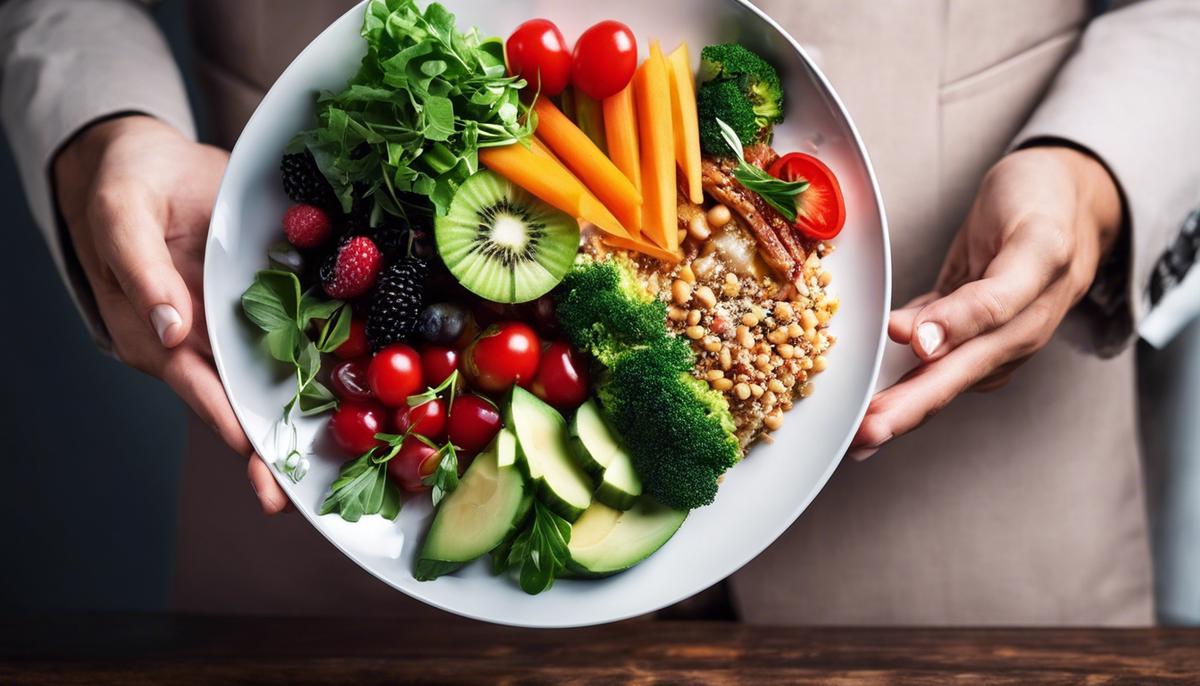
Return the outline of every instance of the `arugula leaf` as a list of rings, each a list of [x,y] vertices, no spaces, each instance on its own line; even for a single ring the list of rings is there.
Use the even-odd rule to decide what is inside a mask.
[[[350,336],[351,312],[350,305],[342,303],[331,316],[327,316],[317,339],[317,348],[322,352],[331,353],[344,343]]]
[[[323,384],[313,378],[298,394],[298,406],[302,416],[312,416],[337,407],[338,403],[336,396]]]
[[[563,570],[569,557],[568,544],[570,540],[571,528],[568,522],[545,506],[535,500],[532,516],[527,527],[514,539],[505,567],[520,567],[519,582],[523,590],[528,594],[535,595],[550,588],[556,578]],[[494,560],[493,569],[500,567]]]
[[[388,479],[386,463],[374,463],[369,452],[344,464],[331,487],[331,493],[320,506],[319,515],[338,513],[345,521],[356,522],[364,515],[379,514],[389,520],[395,519],[399,512],[401,499],[398,487]]]
[[[459,483],[458,469],[459,465],[455,448],[452,443],[448,442],[443,449],[445,453],[439,461],[436,469],[433,474],[423,479],[423,483],[432,487],[431,497],[433,505],[437,506],[446,494],[454,491]]]
[[[288,149],[309,148],[346,212],[351,209],[356,196],[373,201],[373,208],[405,218],[410,209],[445,213],[456,189],[478,168],[477,149],[527,140],[536,124],[518,97],[525,81],[505,74],[502,42],[497,39],[482,39],[474,28],[462,33],[455,26],[455,16],[435,2],[420,11],[413,0],[370,0],[360,32],[368,47],[358,72],[342,92],[322,94],[318,100],[318,126],[300,135]],[[427,197],[414,204],[413,194]]]
[[[289,327],[296,328],[299,316],[301,295],[299,281],[294,273],[270,269],[257,272],[253,283],[243,294],[241,299],[243,310],[248,318],[260,328],[267,332]]]
[[[734,178],[749,190],[759,195],[762,199],[790,222],[794,223],[796,219],[796,197],[807,190],[810,184],[806,181],[789,182],[777,178],[760,168],[746,162],[742,145],[735,132],[724,122],[718,118],[716,122],[721,131],[724,140],[734,152],[739,163],[733,172]]]

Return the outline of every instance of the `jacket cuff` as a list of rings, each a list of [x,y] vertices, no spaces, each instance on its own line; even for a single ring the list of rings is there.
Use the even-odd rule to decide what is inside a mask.
[[[90,288],[77,261],[57,209],[52,172],[54,159],[65,144],[90,124],[123,113],[141,113],[160,119],[194,140],[195,129],[182,80],[165,40],[142,5],[124,0],[10,0],[0,7],[0,115],[17,163],[29,207],[45,239],[58,269],[96,341],[107,348],[107,337]]]

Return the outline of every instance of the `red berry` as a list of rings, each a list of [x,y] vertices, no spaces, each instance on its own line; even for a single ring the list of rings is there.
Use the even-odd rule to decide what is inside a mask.
[[[390,476],[405,490],[411,492],[419,492],[429,489],[422,481],[435,472],[439,459],[437,450],[417,438],[411,436],[404,441],[399,451],[388,463],[387,469]]]
[[[340,299],[351,299],[364,295],[374,286],[382,266],[382,255],[372,240],[364,236],[355,236],[346,241],[338,248],[331,269],[322,271],[324,290],[330,297]]]
[[[549,344],[542,353],[539,369],[529,389],[542,400],[559,409],[571,409],[580,405],[587,398],[589,387],[587,368],[581,356],[566,343],[557,341]]]
[[[540,341],[532,328],[522,322],[501,322],[490,327],[467,349],[464,358],[466,372],[476,387],[484,391],[494,393],[506,391],[516,384],[526,387],[533,379],[538,369],[541,352]]]
[[[346,360],[337,363],[330,371],[330,387],[333,393],[341,400],[355,402],[366,402],[373,398],[368,381],[367,370],[367,360]]]
[[[368,368],[368,381],[374,395],[385,405],[391,407],[400,407],[405,405],[408,397],[423,390],[424,386],[422,375],[420,356],[412,347],[402,344],[396,344],[384,348],[375,355]]]
[[[368,339],[365,332],[365,319],[355,318],[351,320],[349,338],[334,350],[334,355],[342,359],[348,359],[360,357],[367,354],[370,348]]]
[[[453,349],[434,346],[428,346],[422,350],[421,355],[422,366],[425,382],[429,387],[436,387],[446,380],[458,367],[458,353]]]
[[[316,206],[305,204],[299,204],[288,209],[283,219],[283,228],[288,241],[293,245],[299,248],[314,248],[322,244],[329,238],[332,228],[331,220],[326,212]]]
[[[343,402],[331,418],[329,426],[336,443],[348,454],[357,455],[364,453],[380,443],[373,437],[384,430],[384,411],[376,405],[369,403]]]
[[[474,453],[486,448],[501,428],[501,418],[496,406],[489,401],[477,395],[468,394],[460,396],[453,400],[447,420],[447,438],[459,449],[468,453]]]
[[[436,441],[442,437],[446,424],[445,404],[439,399],[435,398],[414,407],[403,407],[396,410],[394,414],[394,429],[396,433],[402,434],[410,431]]]

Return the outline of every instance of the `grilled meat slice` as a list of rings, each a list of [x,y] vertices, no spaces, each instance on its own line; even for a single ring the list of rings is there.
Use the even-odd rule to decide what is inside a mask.
[[[748,190],[734,179],[731,174],[734,163],[729,160],[721,160],[705,157],[702,162],[702,184],[705,192],[740,216],[759,244],[760,252],[768,265],[786,279],[793,280],[803,259],[803,253],[797,245],[790,226],[756,194]],[[790,247],[799,252],[800,263]]]

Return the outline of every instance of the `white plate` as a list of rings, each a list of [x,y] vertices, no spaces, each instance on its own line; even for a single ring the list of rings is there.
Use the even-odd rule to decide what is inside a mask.
[[[363,568],[395,588],[432,605],[472,618],[514,625],[560,628],[609,622],[656,610],[703,590],[739,569],[776,539],[802,512],[835,469],[864,413],[878,370],[890,297],[890,256],[881,201],[867,154],[839,98],[795,41],[752,5],[736,0],[710,0],[668,3],[627,0],[570,4],[545,0],[445,0],[461,28],[475,25],[486,35],[504,35],[530,17],[550,17],[570,40],[596,21],[614,17],[632,26],[644,55],[651,38],[661,39],[665,51],[686,40],[696,61],[700,46],[738,40],[766,56],[781,72],[787,100],[786,121],[776,129],[776,149],[816,151],[841,179],[849,220],[828,263],[842,306],[831,325],[839,340],[829,356],[829,370],[816,378],[814,395],[789,411],[773,445],[761,444],[728,474],[714,505],[694,511],[676,536],[654,556],[626,573],[600,581],[561,580],[541,596],[526,596],[512,580],[491,577],[481,562],[433,582],[417,582],[411,575],[412,559],[430,520],[428,497],[411,499],[394,523],[370,516],[355,524],[315,514],[345,456],[323,447],[324,418],[299,421],[300,447],[312,449],[311,471],[298,486],[276,474],[297,509],[331,542]],[[280,452],[271,434],[292,382],[262,351],[259,334],[240,315],[239,296],[265,264],[266,247],[280,236],[280,219],[288,203],[280,187],[278,167],[282,149],[294,134],[313,125],[313,95],[321,89],[339,90],[354,72],[366,47],[358,34],[363,11],[361,4],[324,31],[282,74],[250,120],[233,151],[212,217],[205,269],[206,311],[216,362],[232,404],[252,443],[270,464]]]

